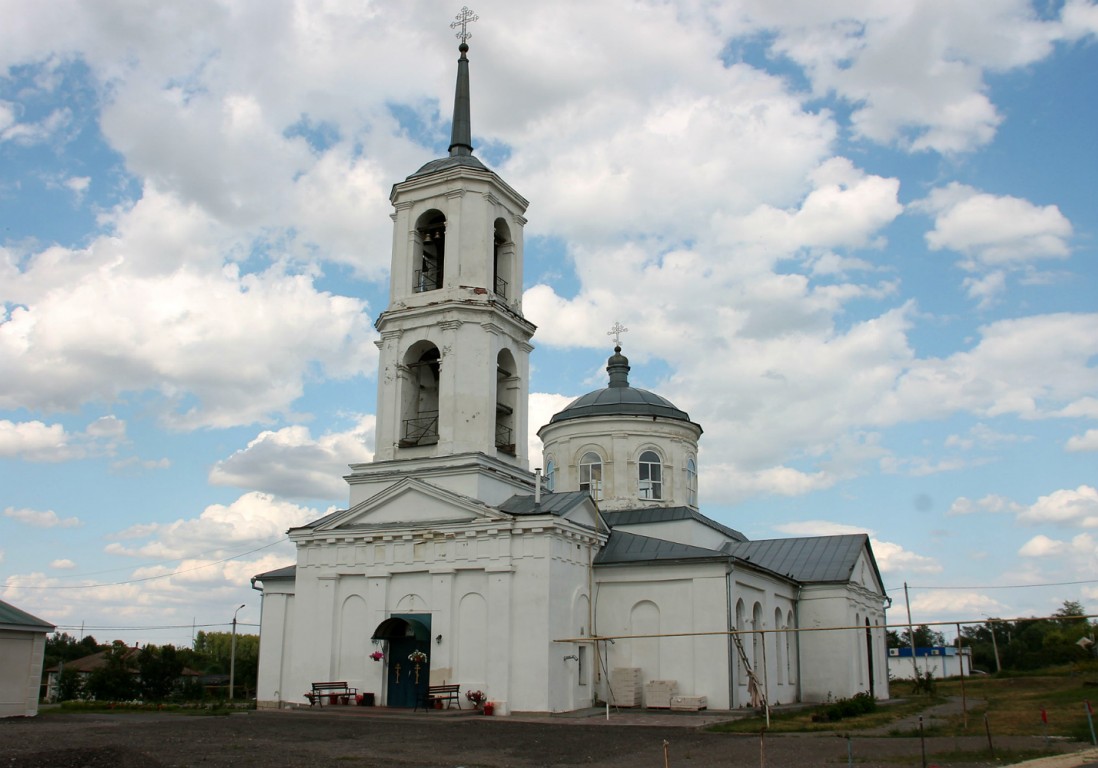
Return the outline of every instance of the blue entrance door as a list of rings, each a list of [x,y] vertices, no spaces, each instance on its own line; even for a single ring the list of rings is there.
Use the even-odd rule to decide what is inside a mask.
[[[395,614],[380,624],[374,634],[374,638],[387,640],[386,667],[386,707],[414,707],[429,686],[430,660],[430,628],[431,618],[429,614]]]

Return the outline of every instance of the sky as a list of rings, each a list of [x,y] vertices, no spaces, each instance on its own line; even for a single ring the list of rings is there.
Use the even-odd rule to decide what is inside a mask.
[[[889,623],[906,621],[906,590],[915,622],[1049,615],[1069,599],[1098,611],[1098,5],[1088,1],[619,0],[542,3],[477,0],[469,47],[475,153],[528,200],[523,312],[538,328],[531,357],[531,457],[541,457],[535,430],[574,398],[605,385],[611,326],[620,321],[633,385],[663,394],[704,427],[699,459],[701,511],[753,539],[867,531],[892,604]],[[346,466],[372,458],[377,356],[373,323],[388,301],[392,185],[447,151],[456,66],[455,5],[427,0],[194,0],[0,1],[0,385],[0,598],[75,635],[188,646],[197,630],[257,632],[262,600],[250,577],[294,562],[286,531],[347,504]]]

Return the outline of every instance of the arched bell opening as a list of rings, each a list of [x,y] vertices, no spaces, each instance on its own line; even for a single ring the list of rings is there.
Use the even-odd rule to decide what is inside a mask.
[[[515,430],[515,413],[519,388],[519,378],[516,372],[517,366],[513,356],[508,350],[501,350],[497,356],[496,409],[495,444],[497,450],[512,456],[516,455]]]
[[[445,246],[446,220],[444,215],[435,209],[420,216],[415,229],[415,237],[417,256],[414,260],[413,290],[417,293],[441,289],[445,275]]]
[[[429,342],[423,341],[412,346],[405,355],[401,369],[401,409],[402,419],[399,446],[403,448],[421,445],[437,444],[439,437],[439,389],[441,356],[438,348]]]
[[[515,269],[515,262],[516,248],[511,235],[510,229],[504,220],[500,218],[495,220],[494,227],[493,281],[493,292],[499,297],[506,300],[513,296],[515,291],[513,280]]]

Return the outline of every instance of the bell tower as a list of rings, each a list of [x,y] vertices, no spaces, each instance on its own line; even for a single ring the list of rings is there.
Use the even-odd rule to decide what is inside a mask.
[[[527,201],[472,154],[467,21],[475,19],[458,15],[461,29],[451,142],[447,156],[429,162],[391,190],[394,226],[389,304],[375,322],[380,338],[375,462],[451,457],[471,453],[483,454],[523,470],[527,470],[528,391],[530,340],[536,328],[522,315],[523,231]]]

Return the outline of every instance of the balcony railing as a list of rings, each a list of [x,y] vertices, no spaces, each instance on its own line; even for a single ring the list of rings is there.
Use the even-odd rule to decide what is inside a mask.
[[[497,424],[495,430],[495,443],[496,449],[514,456],[516,452],[513,440],[513,429],[504,425]]]
[[[402,438],[399,443],[400,447],[407,447],[434,444],[438,442],[438,411],[424,412],[421,416],[403,420]]]
[[[495,278],[495,282],[494,293],[503,298],[507,298],[508,282],[497,276]]]
[[[430,291],[439,289],[441,286],[440,276],[437,271],[414,270],[414,284],[413,289],[415,293]]]

